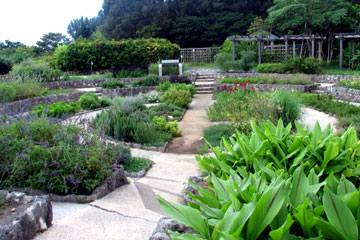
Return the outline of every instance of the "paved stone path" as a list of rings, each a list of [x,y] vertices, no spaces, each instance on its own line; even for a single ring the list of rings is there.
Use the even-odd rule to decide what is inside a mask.
[[[181,137],[176,138],[169,144],[167,152],[171,153],[186,154],[196,154],[198,149],[201,145],[201,141],[198,139],[203,136],[203,130],[211,125],[211,122],[208,120],[206,110],[212,102],[212,94],[196,94],[194,97],[190,107],[187,111],[183,119],[179,124],[179,129],[181,129],[183,133]]]
[[[333,131],[336,132],[338,122],[336,118],[331,116],[327,114],[311,108],[303,108],[303,112],[301,121],[299,121],[303,126],[308,125],[310,130],[311,130],[315,127],[316,121],[318,121],[322,129],[326,128],[330,123],[331,127],[335,130]]]

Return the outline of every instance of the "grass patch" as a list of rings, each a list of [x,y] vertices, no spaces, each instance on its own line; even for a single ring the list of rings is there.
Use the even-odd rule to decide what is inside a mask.
[[[71,93],[75,91],[75,89],[53,89],[55,90],[50,90],[45,93],[44,96],[59,94],[67,93]]]
[[[255,84],[281,84],[302,85],[310,85],[314,82],[310,81],[309,77],[304,74],[297,74],[291,77],[285,77],[284,79],[280,79],[276,76],[268,75],[261,76],[254,78],[244,78],[240,79],[236,78],[223,78],[220,83],[236,83],[234,82],[240,83],[249,82]]]
[[[229,124],[222,123],[218,124],[211,126],[203,131],[204,139],[205,137],[206,141],[210,143],[213,147],[216,146],[220,146],[220,143],[223,137],[227,140],[229,139],[229,137],[233,135],[235,131],[234,127],[230,124]]]
[[[351,125],[354,126],[358,134],[360,134],[360,109],[359,107],[342,102],[337,102],[333,101],[332,97],[325,95],[322,96],[313,94],[298,94],[299,98],[302,100],[303,104],[314,108],[320,111],[336,115],[339,122],[339,127],[342,131],[346,129]]]
[[[333,75],[355,75],[360,74],[360,71],[358,70],[344,69],[340,70],[338,65],[329,65],[331,66],[326,66],[323,68],[323,72],[324,74]]]
[[[126,172],[138,172],[145,168],[149,165],[150,161],[149,159],[145,158],[133,158],[133,159],[130,164],[125,164],[123,165]]]

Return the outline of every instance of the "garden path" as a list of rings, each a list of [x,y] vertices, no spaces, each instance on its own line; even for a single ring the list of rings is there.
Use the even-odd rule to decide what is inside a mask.
[[[303,108],[303,112],[301,121],[299,121],[303,126],[308,125],[310,130],[312,130],[315,126],[317,120],[322,128],[320,129],[324,129],[329,123],[334,130],[335,133],[336,131],[338,122],[336,118],[325,113],[316,110],[311,108]]]
[[[211,105],[212,101],[212,94],[196,94],[190,106],[181,122],[179,122],[179,127],[182,131],[182,136],[174,139],[169,145],[167,152],[171,153],[186,154],[196,154],[199,147],[203,146],[199,138],[203,137],[203,130],[211,125],[211,122],[208,120],[206,110]]]

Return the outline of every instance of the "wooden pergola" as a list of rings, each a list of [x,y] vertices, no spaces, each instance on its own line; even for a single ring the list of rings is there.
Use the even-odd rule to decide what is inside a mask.
[[[360,37],[360,33],[340,33],[335,35],[335,38],[340,40],[340,54],[339,59],[340,57],[339,66],[340,70],[344,69],[343,68],[343,48],[344,40],[349,39],[351,40],[352,46],[352,54],[354,57],[355,51],[355,39],[359,39]]]
[[[228,37],[228,40],[232,41],[232,59],[235,60],[235,42],[248,41],[258,41],[258,63],[261,64],[261,55],[264,49],[262,44],[267,41],[268,42],[274,43],[274,41],[285,41],[285,58],[288,59],[289,55],[289,44],[292,40],[293,48],[292,46],[293,52],[292,54],[295,59],[296,53],[296,41],[300,40],[304,40],[311,41],[311,56],[315,58],[316,48],[316,40],[318,43],[318,57],[321,61],[322,49],[322,44],[326,37],[318,35],[286,35],[280,38],[272,34],[267,35],[251,36],[232,36]]]

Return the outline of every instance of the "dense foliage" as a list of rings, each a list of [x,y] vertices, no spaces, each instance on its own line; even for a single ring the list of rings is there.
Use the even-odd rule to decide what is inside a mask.
[[[164,211],[177,221],[194,229],[196,233],[181,234],[177,232],[168,231],[173,239],[264,239],[270,238],[276,240],[305,238],[328,239],[358,239],[359,231],[359,172],[356,166],[359,164],[359,141],[353,128],[349,128],[342,136],[337,136],[329,126],[322,131],[318,123],[312,132],[296,124],[297,134],[291,134],[292,125],[285,127],[281,120],[276,127],[271,122],[258,126],[252,122],[252,132],[248,135],[237,131],[236,135],[228,141],[223,139],[225,150],[221,147],[212,147],[215,156],[203,157],[197,157],[200,168],[205,172],[209,174],[207,179],[209,184],[204,188],[197,185],[190,181],[190,185],[196,190],[196,194],[188,193],[192,201],[186,206],[168,202],[159,196],[159,201]]]
[[[13,119],[1,118],[0,131],[0,188],[4,188],[12,186],[19,187],[29,187],[54,193],[61,194],[90,194],[94,188],[100,185],[105,178],[111,174],[111,166],[114,164],[121,164],[126,161],[130,162],[131,158],[129,150],[120,145],[112,145],[104,144],[101,139],[93,134],[89,134],[72,125],[66,126],[53,122],[46,118],[37,118]]]
[[[311,58],[301,58],[297,57],[294,59],[290,59],[282,63],[266,63],[257,65],[256,70],[257,72],[264,73],[295,73],[314,74],[318,74],[322,72],[321,68],[320,63],[317,59]]]
[[[287,84],[302,85],[306,85],[313,84],[309,77],[303,74],[296,74],[296,75],[289,77],[286,76],[281,79],[277,76],[271,75],[265,75],[253,78],[241,78],[243,79],[233,78],[228,77],[221,79],[221,81],[220,82],[225,84],[228,83],[243,83],[248,82],[254,84]]]
[[[149,86],[157,86],[159,83],[159,77],[156,75],[149,75],[144,78],[138,79],[132,82],[131,81],[131,86],[135,87],[140,86],[140,87]]]
[[[75,103],[55,102],[55,103],[48,105],[42,104],[35,107],[30,111],[31,114],[39,116],[39,117],[45,114],[46,116],[51,117],[62,117],[65,115],[69,115],[74,114],[80,111],[81,107],[79,103],[75,102]]]
[[[52,59],[52,64],[64,71],[76,71],[85,72],[90,70],[91,62],[93,62],[93,70],[109,69],[112,67],[126,67],[139,66],[146,67],[153,63],[157,62],[162,59],[176,59],[180,57],[180,49],[178,45],[170,43],[168,40],[162,39],[141,39],[133,40],[114,41],[93,41],[85,40],[73,42],[68,45],[57,48]]]
[[[101,104],[97,94],[89,92],[83,94],[78,101],[78,102],[83,109],[90,110],[98,108],[102,105]]]
[[[12,62],[8,59],[4,57],[1,57],[0,55],[0,74],[6,74],[10,72],[12,68]]]
[[[39,82],[31,81],[22,82],[14,81],[9,81],[5,82],[0,82],[0,102],[9,102],[13,101],[20,100],[32,97],[40,96],[44,94],[48,91],[48,89],[43,87]]]
[[[110,81],[104,82],[101,86],[102,88],[109,89],[123,88],[126,87],[124,83],[120,81],[112,80]]]

